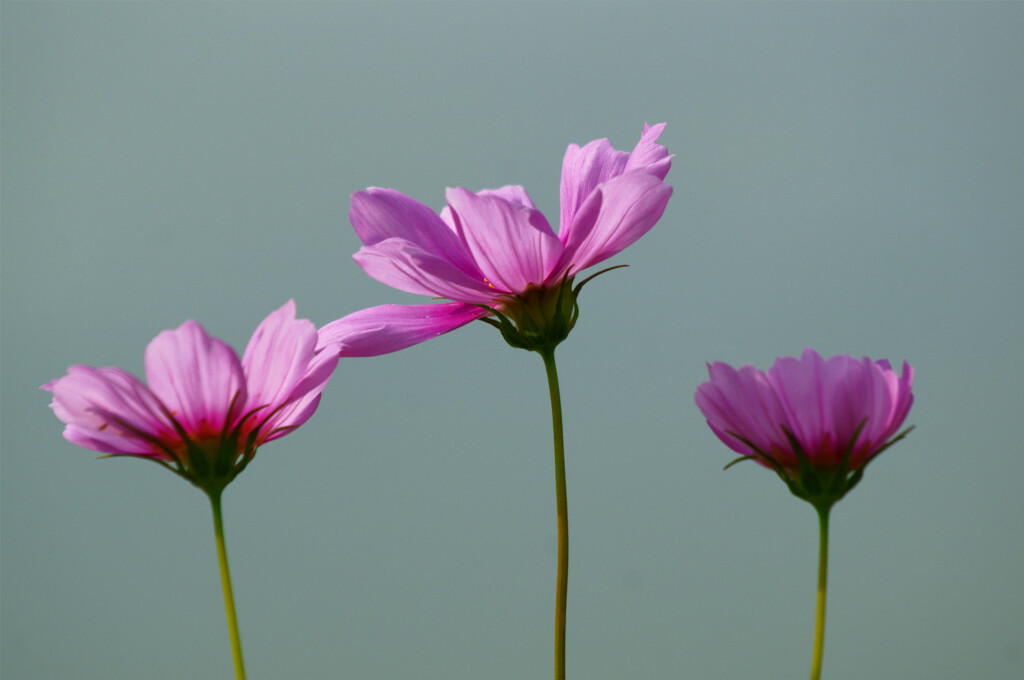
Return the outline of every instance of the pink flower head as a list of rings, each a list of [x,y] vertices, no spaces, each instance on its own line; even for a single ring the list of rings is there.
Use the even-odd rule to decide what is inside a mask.
[[[570,144],[562,164],[560,225],[557,234],[520,185],[473,193],[460,187],[446,190],[446,206],[439,215],[422,203],[391,189],[371,188],[351,196],[350,221],[364,245],[353,257],[369,276],[400,290],[454,301],[450,303],[412,306],[386,305],[363,310],[324,326],[323,334],[340,345],[344,356],[371,356],[395,351],[448,332],[477,319],[495,314],[508,341],[521,341],[530,349],[558,344],[571,329],[577,309],[575,299],[582,284],[572,289],[572,279],[577,273],[617,254],[645,234],[660,219],[673,189],[664,181],[672,158],[657,141],[665,125],[646,126],[633,152],[616,151],[606,139],[595,140],[582,147]]]
[[[809,347],[800,358],[778,358],[766,374],[747,364],[738,370],[719,361],[708,366],[710,379],[698,387],[694,398],[712,430],[725,444],[743,456],[775,470],[797,496],[816,504],[832,505],[860,480],[863,470],[871,460],[910,431],[897,434],[912,405],[913,369],[905,362],[900,376],[884,360],[856,359],[844,354],[824,360]]]
[[[291,301],[272,313],[257,327],[241,359],[227,343],[208,335],[201,325],[190,319],[176,329],[161,332],[148,346],[144,355],[148,385],[121,369],[73,365],[66,375],[41,387],[54,395],[50,407],[65,425],[64,436],[72,444],[118,456],[127,455],[147,458],[166,466],[203,489],[219,491],[247,465],[260,445],[284,435],[303,424],[317,408],[322,393],[338,361],[337,351],[322,351],[315,326],[307,319],[295,319],[295,303]]]

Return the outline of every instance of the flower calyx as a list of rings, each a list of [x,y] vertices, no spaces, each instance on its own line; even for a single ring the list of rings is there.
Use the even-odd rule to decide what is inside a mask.
[[[793,495],[810,503],[820,512],[827,510],[860,482],[867,464],[885,450],[903,438],[913,430],[913,426],[907,428],[882,446],[863,464],[853,469],[848,464],[858,439],[867,422],[865,417],[853,432],[838,466],[824,466],[814,463],[788,428],[781,427],[800,465],[796,468],[784,468],[775,457],[759,448],[746,438],[734,432],[728,432],[754,451],[753,455],[742,456],[725,465],[725,470],[741,461],[752,459],[762,461],[771,467],[787,486]]]
[[[147,457],[185,479],[211,496],[220,494],[223,490],[252,460],[261,441],[261,430],[258,413],[266,406],[257,407],[238,420],[234,426],[228,427],[235,409],[234,405],[240,395],[236,394],[226,415],[224,425],[219,428],[212,428],[207,432],[189,432],[170,412],[164,411],[177,436],[170,439],[156,437],[151,434],[140,431],[115,416],[110,420],[126,431],[149,442],[153,446],[155,454]],[[132,454],[111,454],[103,457],[121,457]]]
[[[583,286],[598,275],[628,265],[618,265],[593,274],[573,287],[574,278],[567,274],[555,285],[550,287],[530,285],[522,294],[504,296],[507,301],[496,307],[480,305],[496,318],[484,317],[480,319],[498,329],[507,343],[513,347],[541,353],[551,351],[568,336],[575,325],[579,314],[577,299]]]

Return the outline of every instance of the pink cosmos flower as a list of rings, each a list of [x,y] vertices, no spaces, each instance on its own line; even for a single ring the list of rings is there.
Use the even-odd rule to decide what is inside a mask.
[[[145,368],[148,385],[121,369],[73,365],[66,375],[41,387],[53,393],[51,408],[65,425],[64,436],[72,444],[118,456],[139,456],[160,463],[206,490],[220,490],[248,464],[261,444],[279,438],[303,424],[316,410],[320,397],[338,361],[338,353],[318,344],[318,331],[308,319],[295,319],[295,303],[291,301],[272,313],[258,326],[240,360],[229,344],[208,335],[201,325],[190,319],[174,330],[162,331],[145,349]]]
[[[491,314],[497,316],[507,340],[530,349],[557,344],[571,329],[577,311],[572,279],[576,274],[617,254],[645,234],[660,219],[673,189],[663,181],[670,167],[671,157],[657,141],[665,125],[646,126],[632,153],[614,150],[607,139],[595,140],[582,147],[570,144],[564,157],[561,181],[561,214],[557,235],[520,185],[473,193],[460,187],[446,190],[446,206],[439,215],[425,205],[392,189],[371,188],[351,196],[350,220],[363,245],[353,258],[372,278],[404,291],[453,300],[449,303],[410,306],[384,305],[359,311],[322,328],[323,337],[340,345],[344,356],[371,356],[396,351],[439,335]]]
[[[910,431],[896,435],[912,404],[913,369],[905,362],[899,376],[886,360],[855,359],[845,354],[823,360],[814,350],[807,348],[800,358],[779,358],[766,374],[749,365],[736,369],[719,361],[708,366],[710,380],[698,386],[694,400],[714,432],[725,444],[742,455],[776,471],[796,495],[813,503],[836,501],[859,481],[864,468],[871,460]]]

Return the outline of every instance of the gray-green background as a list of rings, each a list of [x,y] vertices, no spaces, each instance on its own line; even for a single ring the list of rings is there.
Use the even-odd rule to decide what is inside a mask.
[[[675,193],[658,227],[610,264],[631,264],[588,285],[577,330],[559,350],[566,421],[571,539],[568,664],[571,679],[785,679],[805,677],[810,660],[817,541],[815,514],[766,470],[748,464],[722,473],[732,454],[711,435],[691,399],[709,361],[769,364],[804,347],[911,362],[917,371],[912,435],[873,464],[861,485],[835,510],[825,675],[830,680],[1004,680],[1024,674],[1024,457],[1022,451],[1024,273],[1024,4],[389,4],[21,3],[2,2],[2,486],[2,672],[5,680],[229,678],[231,670],[208,506],[199,491],[153,464],[103,459],[64,442],[40,385],[75,363],[120,366],[141,374],[144,345],[160,331],[193,317],[241,350],[259,320],[290,297],[318,325],[375,303],[420,301],[368,279],[349,257],[360,246],[347,221],[348,194],[370,185],[391,186],[440,209],[445,186],[525,185],[548,218],[557,221],[559,169],[566,144],[604,137],[629,150],[646,122],[666,121]],[[316,416],[297,432],[265,447],[224,498],[243,647],[252,679],[514,680],[550,677],[552,651],[555,505],[547,396],[540,357],[507,347],[492,328],[477,324],[399,354],[341,362]]]

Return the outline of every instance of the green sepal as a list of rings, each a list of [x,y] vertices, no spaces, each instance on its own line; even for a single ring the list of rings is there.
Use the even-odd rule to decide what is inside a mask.
[[[752,455],[744,455],[746,456],[741,456],[731,461],[723,467],[723,471],[727,470],[737,464],[744,461],[749,460],[756,460],[757,457]]]
[[[577,285],[573,290],[574,296],[578,296],[584,285],[598,276],[616,269],[625,268],[630,265],[625,264],[621,264],[601,270],[589,276]]]

